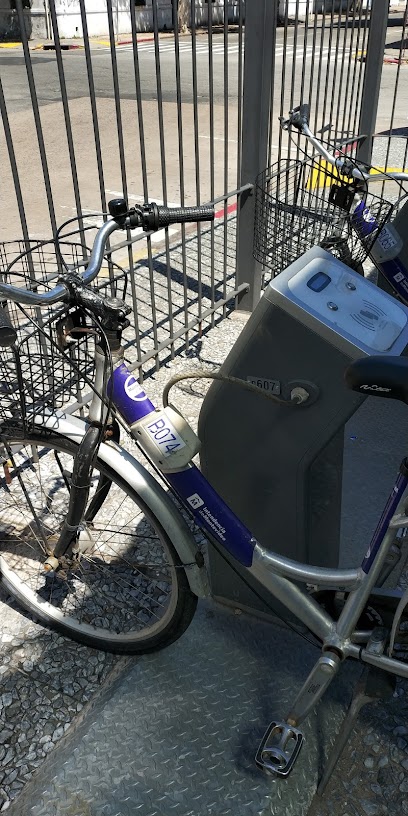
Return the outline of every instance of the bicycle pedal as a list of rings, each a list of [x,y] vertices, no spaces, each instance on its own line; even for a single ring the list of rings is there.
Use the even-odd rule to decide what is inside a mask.
[[[304,739],[303,733],[298,729],[290,725],[286,722],[279,722],[275,721],[270,724],[259,746],[255,759],[257,766],[266,772],[275,774],[282,777],[287,777],[291,771],[295,763],[301,749]]]

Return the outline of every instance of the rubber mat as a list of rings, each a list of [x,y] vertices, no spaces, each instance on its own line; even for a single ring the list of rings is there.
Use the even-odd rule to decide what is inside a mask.
[[[8,812],[22,816],[171,816],[201,816],[205,814],[216,816],[305,816],[316,788],[317,779],[351,693],[351,683],[357,678],[353,666],[348,664],[331,686],[317,711],[307,721],[305,729],[306,740],[295,768],[287,781],[268,776],[256,768],[254,757],[258,744],[271,719],[284,717],[290,704],[318,655],[318,650],[284,628],[208,602],[202,602],[189,629],[179,641],[161,652],[132,659],[121,674],[103,693],[44,764]]]

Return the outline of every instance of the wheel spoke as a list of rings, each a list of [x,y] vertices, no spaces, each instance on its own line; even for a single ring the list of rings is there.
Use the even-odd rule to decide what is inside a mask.
[[[30,588],[30,609],[49,620],[57,620],[80,640],[83,627],[89,640],[89,624],[95,630],[95,638],[100,632],[114,644],[133,639],[135,644],[166,628],[174,612],[177,595],[177,570],[162,530],[146,514],[129,488],[112,474],[106,474],[111,482],[107,496],[86,528],[90,535],[79,539],[79,552],[63,556],[56,571],[46,572],[42,564],[55,545],[68,508],[70,488],[69,474],[73,471],[72,445],[62,440],[56,449],[47,438],[47,448],[40,446],[40,454],[33,465],[29,448],[22,447],[14,457],[12,483],[3,491],[0,512],[0,531],[4,531],[2,556],[13,576],[13,588],[18,587],[18,597],[25,603],[24,587]],[[95,468],[91,481],[89,500],[97,503],[103,469]]]

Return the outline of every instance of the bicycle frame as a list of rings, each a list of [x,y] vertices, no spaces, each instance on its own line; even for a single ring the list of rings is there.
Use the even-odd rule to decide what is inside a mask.
[[[268,551],[258,543],[251,533],[228,507],[193,463],[177,472],[163,474],[171,489],[189,510],[198,525],[240,562],[250,573],[323,642],[323,651],[345,658],[353,657],[403,677],[408,677],[408,666],[396,660],[360,647],[355,640],[368,640],[370,633],[355,633],[355,627],[371,593],[393,540],[395,526],[402,503],[402,498],[408,483],[408,469],[403,464],[360,568],[347,570],[316,567],[296,562]],[[163,444],[171,438],[172,431],[159,416],[154,405],[125,364],[121,363],[114,369],[110,383],[113,403],[130,426],[151,414],[152,420],[148,426],[157,443]],[[349,590],[350,594],[336,623],[299,583]],[[297,724],[305,717],[320,695],[315,688],[313,703],[303,704],[296,716]]]

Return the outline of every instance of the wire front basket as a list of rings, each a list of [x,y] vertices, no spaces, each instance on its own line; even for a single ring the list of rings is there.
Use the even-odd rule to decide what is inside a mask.
[[[26,430],[33,416],[52,409],[70,407],[71,411],[86,402],[92,392],[94,369],[94,352],[97,327],[91,317],[61,304],[54,304],[45,308],[25,306],[0,298],[0,303],[7,313],[18,334],[17,348],[0,348],[0,421],[14,420]],[[54,289],[66,263],[73,270],[82,266],[91,253],[82,244],[62,243],[56,248],[54,242],[29,243],[21,241],[0,244],[0,281],[40,293]],[[124,270],[109,260],[103,267],[94,285],[102,295],[109,295],[125,299],[127,278]]]
[[[351,180],[343,179],[321,159],[309,159],[305,161],[284,160],[276,163],[259,175],[256,182],[255,224],[254,229],[254,257],[263,265],[270,268],[275,276],[312,247],[318,245],[328,250],[345,263],[355,268],[364,261],[383,225],[390,217],[393,207],[391,203],[368,192],[363,192],[356,206],[353,186]]]

